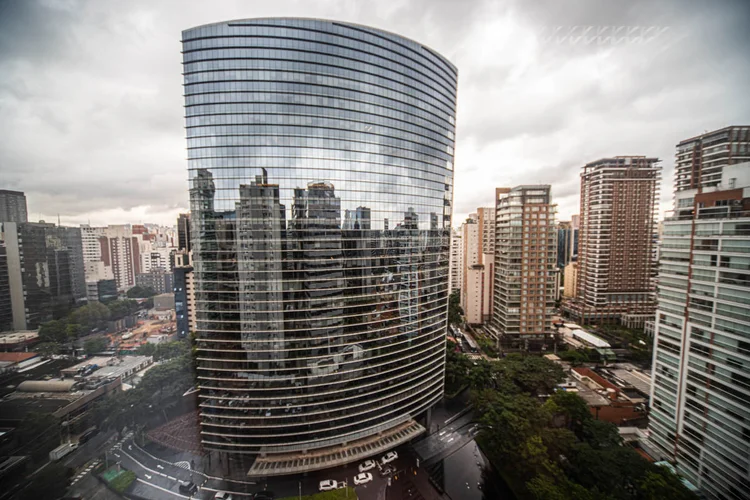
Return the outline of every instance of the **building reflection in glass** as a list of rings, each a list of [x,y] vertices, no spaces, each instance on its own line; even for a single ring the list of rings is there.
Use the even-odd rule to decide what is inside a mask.
[[[200,388],[202,438],[205,448],[253,454],[315,449],[344,443],[382,432],[410,419],[420,419],[442,397],[452,193],[456,71],[448,61],[413,41],[366,27],[317,20],[261,19],[207,25],[183,32],[186,113],[191,203],[191,228],[197,316],[197,365]]]

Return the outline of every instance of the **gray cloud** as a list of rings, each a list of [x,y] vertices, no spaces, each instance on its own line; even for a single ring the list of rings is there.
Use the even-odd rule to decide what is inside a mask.
[[[664,165],[663,208],[667,208],[671,193],[674,147],[679,140],[713,128],[750,121],[750,101],[745,94],[750,68],[746,53],[750,35],[743,22],[750,17],[750,7],[744,1],[660,1],[570,0],[516,1],[402,0],[372,3],[357,0],[184,2],[135,0],[127,3],[75,0],[0,0],[0,178],[1,187],[26,190],[32,216],[52,217],[59,212],[66,222],[171,221],[176,211],[188,209],[179,35],[184,28],[228,19],[270,16],[293,16],[341,19],[393,31],[428,45],[451,59],[460,68],[454,221],[493,201],[493,187],[539,182],[552,184],[562,219],[578,211],[579,169],[588,161],[617,154],[639,154],[661,157]]]

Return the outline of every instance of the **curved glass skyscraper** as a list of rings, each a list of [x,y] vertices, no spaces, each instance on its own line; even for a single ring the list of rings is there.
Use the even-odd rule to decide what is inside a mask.
[[[457,68],[429,48],[393,34],[358,25],[307,19],[250,19],[201,26],[183,32],[184,84],[197,316],[197,361],[203,446],[210,449],[259,455],[250,473],[270,475],[320,468],[358,459],[402,443],[423,430],[418,421],[442,397],[451,215]],[[267,458],[282,455],[284,462]]]

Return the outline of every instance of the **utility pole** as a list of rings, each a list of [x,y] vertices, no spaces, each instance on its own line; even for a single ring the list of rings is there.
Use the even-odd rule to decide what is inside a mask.
[[[298,482],[299,490],[299,500],[301,500],[302,496],[301,491],[301,481]]]

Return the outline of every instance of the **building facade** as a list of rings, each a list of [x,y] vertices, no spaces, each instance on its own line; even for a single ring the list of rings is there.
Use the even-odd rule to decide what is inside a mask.
[[[719,184],[723,167],[739,163],[750,161],[750,126],[730,126],[681,141],[676,147],[675,168],[675,193],[685,190],[714,187]]]
[[[648,442],[660,457],[676,463],[676,469],[712,499],[745,499],[750,489],[750,360],[750,184],[750,162],[722,167],[720,180],[691,189],[677,189],[674,207],[681,207],[664,221],[659,271],[658,308],[654,325],[654,349],[649,437]]]
[[[105,230],[103,235],[99,237],[101,259],[105,266],[111,269],[119,291],[126,291],[136,285],[134,277],[141,272],[140,235],[134,235],[132,228],[128,225],[110,225]]]
[[[552,203],[550,185],[526,185],[513,188],[496,188],[495,271],[492,327],[500,334],[501,340],[511,346],[522,346],[528,348],[541,348],[550,340],[553,333],[552,322],[558,285],[557,272],[557,244],[556,205]]]
[[[577,278],[577,270],[578,266],[577,262],[571,262],[565,266],[564,271],[563,288],[564,286],[563,297],[568,299],[570,298],[574,298],[576,294]]]
[[[408,39],[363,26],[318,20],[290,19],[249,19],[203,26],[183,31],[186,126],[190,177],[192,262],[195,287],[197,356],[203,446],[209,449],[256,456],[248,475],[290,474],[365,458],[359,442],[371,442],[368,456],[401,443],[422,431],[431,407],[442,397],[449,265],[456,85],[456,68],[436,53]],[[302,460],[290,468],[288,456],[312,450],[320,452],[315,464]]]
[[[635,318],[647,319],[653,316],[655,308],[656,248],[656,219],[658,191],[661,167],[657,165],[659,159],[640,156],[621,156],[598,160],[584,166],[581,175],[580,227],[576,294],[575,298],[564,303],[563,309],[581,323],[622,321],[625,317],[630,323]]]
[[[61,243],[58,228],[52,224],[40,223],[20,223],[8,222],[2,224],[1,238],[5,247],[12,316],[14,330],[25,330],[36,329],[42,323],[64,314],[74,304],[71,269],[71,252]]]
[[[0,332],[8,331],[13,329],[13,318],[8,264],[7,251],[5,244],[0,241]]]
[[[23,223],[28,222],[27,205],[25,194],[23,192],[7,190],[0,190],[0,223],[5,222],[10,222]]]
[[[173,287],[175,299],[175,314],[177,333],[182,337],[186,337],[190,332],[194,332],[196,327],[195,320],[196,316],[195,307],[195,292],[192,266],[189,253],[183,250],[177,253],[175,259],[175,266],[173,274]]]
[[[173,272],[167,272],[161,269],[155,269],[147,273],[140,273],[136,275],[136,286],[144,288],[149,288],[158,294],[168,293],[173,291]]]
[[[573,223],[569,221],[562,221],[558,223],[557,233],[558,231],[557,242],[558,247],[557,254],[557,265],[559,269],[563,269],[573,260],[574,256],[577,257],[578,243],[578,229],[574,227]]]
[[[458,291],[460,291],[463,281],[463,253],[462,230],[458,230],[452,229],[451,234],[450,261],[450,268],[449,285],[451,293]]]
[[[462,255],[461,274],[463,279],[461,289],[461,307],[464,312],[464,320],[470,324],[483,324],[491,320],[493,299],[495,218],[494,209],[484,208],[479,208],[475,214],[471,214],[467,220],[462,226]]]
[[[189,213],[185,214],[179,214],[177,222],[177,236],[178,234],[177,249],[180,250],[184,250],[190,252],[191,248],[190,241],[190,214]]]

